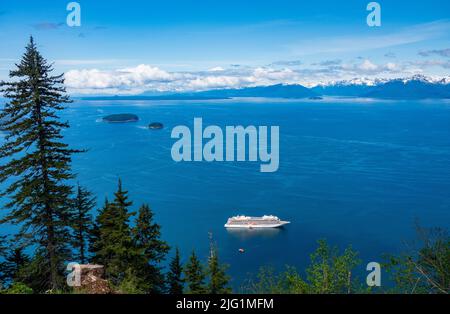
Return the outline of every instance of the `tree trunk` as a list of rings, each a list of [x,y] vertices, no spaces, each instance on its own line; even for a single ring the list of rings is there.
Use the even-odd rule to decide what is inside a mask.
[[[36,110],[38,129],[38,149],[40,153],[40,161],[39,159],[42,175],[43,189],[45,212],[47,219],[46,223],[47,227],[46,229],[47,233],[47,247],[50,264],[50,279],[51,289],[53,290],[57,289],[58,285],[57,277],[58,277],[58,264],[56,256],[56,251],[55,235],[53,214],[53,210],[49,198],[50,192],[48,186],[48,169],[46,155],[47,148],[44,143],[45,139],[45,136],[42,123],[42,115],[40,102],[38,98],[36,101]]]
[[[81,221],[82,216],[81,214],[80,207],[79,209],[79,223],[80,221],[79,230],[79,236],[80,254],[80,259],[81,264],[85,264],[85,257],[84,246],[83,227]]]

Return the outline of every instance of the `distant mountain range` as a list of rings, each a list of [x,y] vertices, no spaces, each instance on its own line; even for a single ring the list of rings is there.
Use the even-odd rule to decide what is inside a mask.
[[[312,90],[301,85],[290,85],[278,84],[276,85],[266,86],[250,87],[239,89],[227,89],[213,90],[195,93],[190,95],[198,95],[206,97],[221,97],[225,98],[238,97],[255,97],[278,98],[304,98],[317,96],[317,93]]]
[[[344,81],[333,82],[326,84],[321,84],[311,88],[308,88],[298,84],[280,84],[267,86],[249,87],[238,89],[221,89],[198,92],[160,95],[149,96],[146,94],[132,96],[85,97],[81,99],[90,100],[96,99],[109,100],[119,99],[128,100],[191,100],[214,99],[224,99],[236,97],[255,97],[278,98],[307,98],[318,99],[322,96],[336,96],[359,97],[387,99],[450,99],[450,77],[437,80],[420,75],[416,75],[409,78],[395,79],[356,79]]]
[[[360,79],[336,82],[317,86],[312,88],[313,91],[321,95],[336,96],[351,96],[375,98],[396,99],[407,99],[450,98],[450,79],[446,78],[438,80],[434,80],[421,75],[417,75],[409,78],[387,80],[389,79],[362,80]]]
[[[193,100],[216,99],[226,99],[236,97],[255,97],[278,98],[304,98],[317,96],[317,93],[301,85],[289,85],[277,84],[277,85],[253,87],[238,89],[221,89],[198,92],[172,94],[158,95],[149,95],[149,93],[133,96],[113,96],[91,97],[83,97],[82,100],[113,100],[117,99],[124,100]]]

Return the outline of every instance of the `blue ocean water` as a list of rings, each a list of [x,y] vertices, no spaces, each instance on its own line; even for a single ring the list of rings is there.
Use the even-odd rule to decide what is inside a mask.
[[[323,238],[343,248],[351,244],[363,260],[362,273],[369,261],[381,261],[382,253],[395,253],[404,249],[404,242],[414,239],[415,219],[425,226],[449,227],[450,215],[450,102],[440,101],[405,102],[339,99],[316,101],[253,99],[200,101],[75,101],[62,115],[70,121],[71,128],[64,132],[65,139],[75,148],[87,148],[88,152],[74,156],[73,165],[78,181],[97,194],[99,206],[107,196],[111,198],[120,176],[134,203],[134,209],[144,202],[149,203],[162,227],[163,238],[181,250],[184,261],[194,248],[204,260],[208,256],[208,233],[212,232],[222,260],[229,264],[234,286],[238,287],[244,279],[257,272],[260,266],[271,265],[280,269],[285,265],[292,265],[302,269],[308,264],[310,253],[315,249],[317,240]],[[169,136],[173,127],[182,124],[192,127],[194,117],[202,117],[204,125],[280,125],[280,167],[276,173],[260,173],[258,163],[234,162],[173,162],[170,152],[174,140]],[[249,230],[238,232],[227,231],[223,226],[227,218],[237,214],[256,215],[273,214],[292,223],[283,229],[261,231]],[[138,123],[110,124],[100,122],[103,116],[116,113],[135,113],[141,118]],[[151,131],[145,126],[154,121],[163,122],[164,130]],[[245,253],[238,253],[239,248],[245,249]],[[2,233],[9,232],[3,227]]]

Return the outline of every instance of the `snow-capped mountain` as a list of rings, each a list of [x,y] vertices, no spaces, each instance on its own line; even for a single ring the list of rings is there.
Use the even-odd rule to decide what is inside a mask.
[[[389,81],[389,79],[373,78],[362,77],[360,78],[355,78],[347,80],[342,80],[330,81],[325,83],[321,83],[316,86],[316,87],[320,86],[320,87],[341,86],[361,85],[372,86],[380,84]]]
[[[372,87],[381,85],[389,81],[389,79],[377,78],[372,78],[363,77],[359,78],[355,78],[347,80],[342,80],[332,81],[325,83],[318,84],[317,86],[310,88],[315,92],[322,95],[335,96],[360,96],[370,91]]]
[[[392,81],[401,80],[405,83],[412,81],[418,81],[426,83],[431,83],[450,84],[450,77],[436,77],[426,76],[421,74],[417,74],[409,77],[399,78],[369,78],[367,77],[355,78],[347,80],[343,80],[331,81],[324,83],[320,83],[315,86],[316,87],[345,86],[358,85],[375,86],[383,84]]]
[[[439,98],[450,98],[450,77],[438,78],[429,77],[422,75],[415,75],[410,77],[391,79],[381,79],[359,78],[350,80],[336,81],[318,85],[312,88],[313,91],[321,95],[340,96],[351,96],[381,98],[408,99]]]

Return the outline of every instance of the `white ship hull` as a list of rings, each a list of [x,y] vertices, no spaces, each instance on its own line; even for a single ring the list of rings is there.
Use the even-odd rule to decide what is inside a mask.
[[[224,227],[227,228],[238,228],[253,229],[272,228],[277,228],[287,224],[291,222],[285,221],[281,221],[273,224],[244,224],[246,223],[240,224],[225,224]]]

